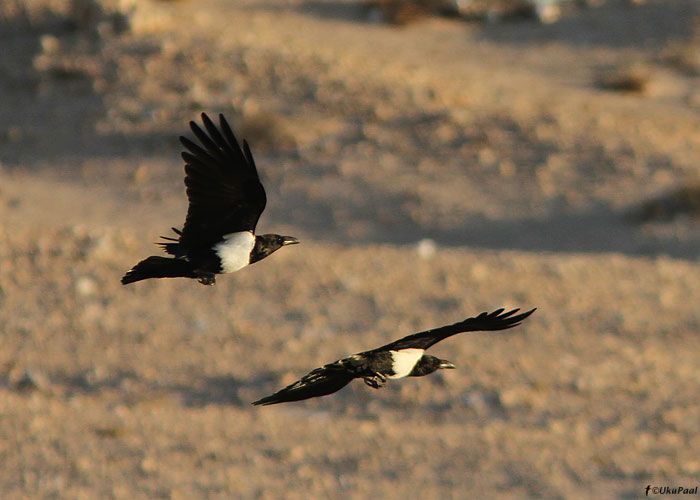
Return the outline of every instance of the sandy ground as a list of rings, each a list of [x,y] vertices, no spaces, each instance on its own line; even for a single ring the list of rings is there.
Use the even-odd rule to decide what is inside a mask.
[[[700,181],[700,13],[694,0],[650,0],[634,8],[615,0],[547,26],[526,22],[482,25],[435,18],[401,28],[368,22],[356,1],[152,1],[104,3],[35,0],[5,3],[0,9],[0,332],[0,491],[2,499],[290,499],[641,498],[647,486],[700,484],[700,342],[700,227],[691,215],[638,223],[630,216],[649,199]],[[177,138],[201,111],[226,113],[253,148],[270,200],[258,230],[296,235],[304,241],[207,288],[187,280],[153,280],[122,287],[118,280],[131,265],[154,251],[153,241],[183,220],[186,206]],[[433,349],[459,368],[421,379],[399,380],[376,392],[359,382],[330,397],[261,409],[249,405],[322,364],[421,330],[500,307],[539,308],[522,326],[509,332],[456,336]],[[618,93],[599,84],[614,75],[643,75],[641,91]],[[435,252],[418,251],[424,239],[431,239]]]

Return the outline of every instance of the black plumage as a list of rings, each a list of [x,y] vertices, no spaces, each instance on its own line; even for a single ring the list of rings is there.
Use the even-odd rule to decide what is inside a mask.
[[[518,308],[504,313],[504,309],[499,309],[490,313],[485,312],[457,323],[413,334],[375,349],[359,353],[323,366],[314,370],[299,380],[272,395],[254,402],[253,405],[268,405],[301,400],[331,394],[343,388],[355,378],[362,378],[366,384],[374,388],[381,388],[389,378],[402,378],[406,376],[422,376],[430,374],[439,369],[456,368],[451,362],[424,353],[429,347],[453,335],[464,332],[505,330],[517,326],[535,311],[535,309],[516,315]]]
[[[191,121],[189,126],[200,144],[180,136],[180,141],[187,150],[181,154],[185,162],[185,183],[189,206],[182,231],[173,228],[178,238],[162,237],[165,241],[158,243],[171,257],[152,256],[140,262],[121,279],[124,284],[150,278],[183,277],[198,279],[202,284],[215,284],[215,274],[232,272],[264,258],[283,246],[299,242],[295,237],[274,234],[254,235],[256,225],[266,205],[266,193],[260,181],[252,154],[245,140],[242,149],[223,115],[219,115],[220,128],[216,126],[204,112],[201,116],[206,131]]]

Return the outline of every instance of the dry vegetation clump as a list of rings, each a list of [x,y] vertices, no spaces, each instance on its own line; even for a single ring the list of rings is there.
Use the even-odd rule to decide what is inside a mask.
[[[456,10],[450,7],[450,2],[445,0],[368,0],[366,4],[368,12],[368,17],[371,21],[388,23],[398,25],[404,25],[430,16],[439,15],[444,15],[450,13],[455,14]]]
[[[237,126],[237,133],[241,140],[245,140],[256,148],[256,150],[281,150],[293,148],[296,144],[295,138],[286,125],[282,116],[274,111],[266,110],[260,110],[249,113],[244,113],[242,117],[236,120]]]
[[[700,75],[700,35],[697,41],[691,40],[691,41],[673,44],[665,51],[662,58],[672,66],[682,72],[690,76],[695,76]]]
[[[7,53],[0,57],[0,64],[10,69],[11,76],[20,76],[26,80],[40,80],[44,83],[51,80],[74,82],[98,80],[106,75],[108,67],[102,57],[103,46],[108,39],[127,33],[130,29],[130,20],[135,4],[129,1],[111,0],[30,0],[25,2],[10,1],[0,4],[0,29],[13,34],[7,41]],[[26,47],[35,47],[33,58],[29,58],[19,49]],[[33,62],[29,66],[27,60]]]
[[[695,19],[692,36],[685,40],[673,42],[662,52],[661,56],[662,60],[681,72],[691,76],[696,76],[700,75],[700,14]]]
[[[664,221],[668,221],[680,216],[686,216],[696,219],[700,219],[700,183],[691,183],[676,188],[659,196],[645,202],[639,207],[633,211],[632,218],[640,222]]]
[[[636,93],[643,93],[648,90],[648,87],[651,80],[651,76],[649,68],[645,66],[637,64],[632,64],[601,72],[597,80],[597,86],[602,89],[621,92]]]
[[[567,4],[571,2],[559,2],[528,0],[473,0],[453,3],[458,6],[458,12],[460,16],[467,19],[486,20],[491,22],[514,19],[535,19],[544,24],[555,22],[562,16],[562,4]],[[570,5],[563,5],[565,11]]]
[[[564,12],[572,10],[574,4],[569,1],[560,2],[529,0],[399,0],[368,0],[366,4],[369,12],[368,16],[371,21],[402,25],[431,16],[458,17],[465,20],[474,21],[488,21],[493,22],[512,19],[535,19],[544,24],[552,23],[558,21]]]
[[[19,22],[23,28],[44,29],[53,26],[69,30],[86,31],[93,30],[102,31],[106,30],[125,31],[129,29],[129,19],[135,8],[136,4],[135,0],[28,0],[24,1],[14,0],[9,0],[0,4],[0,22],[11,24]]]

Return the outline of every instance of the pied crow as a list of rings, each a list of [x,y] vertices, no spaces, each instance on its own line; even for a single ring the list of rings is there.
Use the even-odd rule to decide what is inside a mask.
[[[201,145],[181,136],[180,141],[187,150],[181,153],[185,163],[185,183],[189,206],[182,231],[172,228],[179,238],[160,237],[167,241],[158,243],[171,257],[152,256],[140,262],[125,274],[121,282],[127,284],[146,279],[180,277],[193,278],[206,285],[215,285],[215,274],[230,273],[263,259],[283,246],[298,243],[297,238],[275,234],[255,235],[255,227],[266,205],[266,194],[258,176],[252,154],[245,140],[242,149],[223,115],[219,115],[219,130],[206,114],[202,112],[201,116],[206,132],[193,121],[188,124]]]
[[[428,375],[439,369],[456,368],[450,361],[425,354],[426,350],[436,343],[453,335],[464,332],[505,330],[519,325],[522,321],[533,313],[535,309],[516,315],[518,308],[505,313],[503,308],[490,313],[485,312],[457,323],[410,335],[381,347],[349,356],[314,370],[299,380],[272,395],[253,402],[252,405],[267,405],[302,400],[331,394],[343,388],[355,378],[362,378],[367,385],[377,389],[385,385],[388,379]]]

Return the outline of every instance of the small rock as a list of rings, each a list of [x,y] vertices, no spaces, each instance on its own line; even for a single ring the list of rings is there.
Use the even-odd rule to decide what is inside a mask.
[[[26,369],[19,378],[15,381],[13,385],[16,390],[23,392],[27,392],[37,390],[45,390],[48,386],[48,381],[44,376],[37,372]]]
[[[75,284],[76,291],[80,296],[85,297],[94,296],[96,293],[98,288],[96,282],[92,278],[85,276],[78,278]]]
[[[58,38],[50,34],[46,34],[41,37],[40,42],[42,49],[42,54],[57,54],[60,50],[60,42]]]
[[[420,258],[426,260],[432,259],[435,255],[437,251],[437,245],[433,239],[426,238],[419,241],[416,246],[416,250]]]

